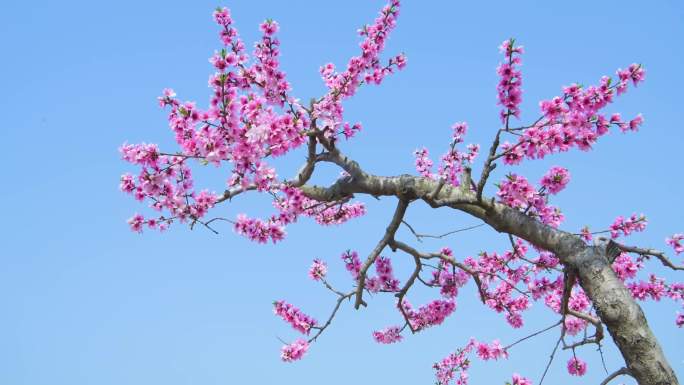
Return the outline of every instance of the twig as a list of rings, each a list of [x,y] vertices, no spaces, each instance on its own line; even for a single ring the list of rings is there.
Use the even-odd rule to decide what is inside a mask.
[[[550,326],[536,332],[520,339],[504,347],[503,350],[507,350],[512,347],[528,339],[543,333],[554,328],[562,323],[562,320],[560,320]]]
[[[553,360],[558,347],[560,344],[563,337],[563,333],[561,333],[561,335],[558,340],[551,354],[542,376],[540,380],[539,385],[542,385],[544,379]]]
[[[348,293],[348,294],[340,296],[339,297],[333,310],[331,314],[326,322],[322,327],[318,328],[317,333],[308,340],[309,343],[314,342],[331,323],[336,314],[340,307],[343,300],[351,297],[355,293],[353,292]]]
[[[674,270],[684,270],[684,266],[680,266],[676,265],[666,256],[664,252],[652,249],[647,249],[629,246],[623,245],[616,242],[611,241],[608,243],[612,243],[615,245],[621,250],[627,252],[636,253],[646,257],[652,256],[657,258],[661,261],[663,265],[670,268]]]
[[[632,376],[631,372],[628,368],[624,367],[622,367],[608,376],[608,377],[601,382],[600,385],[606,385],[613,379],[621,375],[628,375]]]
[[[404,220],[401,222],[409,228],[409,229],[419,242],[422,242],[422,238],[429,238],[440,239],[453,234],[477,228],[487,224],[483,223],[454,230],[440,235],[436,235],[417,233],[413,227]]]

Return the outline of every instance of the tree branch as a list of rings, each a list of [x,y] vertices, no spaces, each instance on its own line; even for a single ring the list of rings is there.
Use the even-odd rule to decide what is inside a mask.
[[[684,271],[684,266],[680,266],[676,265],[666,256],[664,252],[653,249],[647,249],[629,246],[623,245],[618,243],[611,240],[611,242],[615,245],[621,250],[625,252],[635,253],[643,256],[647,257],[653,256],[660,260],[663,265],[670,268],[674,270],[680,270]]]
[[[362,305],[366,305],[362,298],[363,289],[364,289],[367,271],[374,262],[385,247],[392,241],[395,234],[402,221],[409,203],[408,200],[400,198],[397,204],[397,207],[390,223],[387,227],[383,237],[372,251],[362,266],[359,273],[358,285],[356,290],[355,303],[355,308],[357,309]]]
[[[628,375],[632,376],[631,372],[628,368],[622,367],[608,376],[608,377],[601,382],[600,385],[606,385],[612,380],[617,377],[621,375]]]

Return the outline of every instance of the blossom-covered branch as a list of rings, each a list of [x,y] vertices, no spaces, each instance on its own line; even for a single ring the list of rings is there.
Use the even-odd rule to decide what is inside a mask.
[[[301,359],[333,321],[344,301],[354,300],[354,307],[367,306],[364,294],[393,294],[401,323],[371,332],[372,338],[383,345],[400,342],[407,327],[413,334],[442,324],[456,312],[459,290],[472,279],[483,306],[501,315],[512,328],[524,328],[526,312],[534,301],[540,303],[560,320],[505,347],[497,341],[486,343],[473,339],[434,365],[438,384],[467,384],[471,353],[484,360],[509,358],[509,348],[560,325],[560,334],[540,381],[544,378],[557,352],[568,352],[567,371],[572,376],[583,376],[590,366],[577,355],[586,344],[602,346],[605,326],[625,359],[626,367],[609,376],[604,383],[621,374],[630,374],[643,384],[678,383],[636,300],[669,298],[684,307],[684,283],[668,282],[645,268],[645,260],[653,257],[672,270],[684,270],[660,251],[617,243],[616,239],[646,230],[645,215],[620,216],[605,230],[591,232],[588,226],[575,234],[560,230],[566,215],[551,201],[569,185],[572,173],[564,166],[552,166],[542,177],[525,176],[512,168],[522,162],[576,149],[587,151],[614,126],[622,132],[637,131],[644,121],[640,114],[630,120],[604,111],[617,97],[644,80],[645,70],[639,63],[617,71],[615,78],[603,77],[592,87],[573,84],[562,88],[562,95],[538,103],[542,114],[532,122],[512,128],[512,119],[519,119],[522,100],[521,48],[514,39],[505,39],[500,48],[504,58],[497,69],[499,120],[478,180],[471,178],[480,144],[463,145],[468,129],[467,122],[454,123],[446,152],[434,163],[426,147],[414,152],[417,175],[382,176],[370,174],[340,150],[339,141],[353,139],[363,126],[345,120],[343,102],[356,94],[362,85],[381,84],[387,76],[405,67],[407,60],[403,53],[383,59],[382,53],[400,14],[400,0],[390,0],[371,24],[360,28],[360,54],[351,57],[342,71],[329,62],[319,69],[327,91],[305,105],[295,95],[280,62],[279,23],[268,18],[259,27],[262,35],[249,56],[226,7],[213,12],[222,45],[209,59],[214,71],[209,78],[209,106],[202,110],[195,102],[180,100],[172,89],[165,89],[158,103],[169,111],[168,122],[179,148],[175,151],[161,150],[155,143],[125,144],[120,147],[122,158],[140,170],[122,175],[119,188],[139,201],[147,202],[156,215],[135,214],[128,222],[132,231],[141,232],[146,228],[163,230],[174,223],[200,224],[215,233],[214,221],[230,222],[235,232],[259,243],[278,242],[286,237],[286,227],[306,216],[321,225],[339,225],[366,213],[365,204],[353,200],[356,195],[397,198],[397,207],[384,233],[362,263],[358,251],[346,250],[340,260],[352,277],[349,290],[338,290],[327,279],[328,263],[317,257],[307,273],[337,298],[324,324],[284,300],[274,302],[274,312],[303,337],[281,347],[281,358],[288,363]],[[395,238],[402,222],[420,242],[424,238],[443,240],[446,236],[485,225],[508,238],[510,250],[482,250],[474,256],[445,246],[437,252],[425,253]],[[482,224],[437,235],[420,234],[409,224],[408,207],[418,201],[479,219]],[[234,220],[209,213],[245,193],[263,194],[271,199],[274,213],[261,219],[240,213]],[[225,170],[223,194],[196,188],[192,165],[213,166]],[[279,176],[271,161],[304,148],[306,160],[290,180]],[[309,184],[322,162],[340,167],[341,175],[329,187]],[[396,276],[388,249],[410,257],[414,267],[407,277]],[[415,306],[408,302],[418,283],[440,292],[428,303]],[[677,255],[684,251],[684,235],[677,233],[665,239]],[[498,166],[511,168],[494,188],[489,182]],[[532,385],[529,379],[513,373],[511,385]],[[675,323],[684,326],[684,314],[678,314]],[[610,233],[610,240],[593,235]]]

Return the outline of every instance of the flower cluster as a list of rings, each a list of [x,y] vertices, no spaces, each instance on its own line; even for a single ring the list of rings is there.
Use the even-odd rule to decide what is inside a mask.
[[[450,354],[438,362],[433,365],[437,382],[435,383],[438,385],[447,385],[455,379],[455,385],[466,385],[468,382],[468,370],[470,366],[470,360],[468,359],[468,355],[472,350],[473,346],[469,343],[466,347]]]
[[[563,220],[564,216],[557,207],[548,205],[545,192],[534,188],[524,177],[514,174],[509,174],[504,182],[498,185],[499,189],[497,193],[501,202],[511,207],[519,209],[531,216],[539,218],[541,222],[557,228]],[[561,190],[560,184],[553,185],[548,184],[555,189]],[[566,179],[568,174],[563,174]]]
[[[610,77],[603,77],[598,86],[590,86],[585,88],[577,84],[573,84],[563,88],[563,96],[540,102],[542,117],[531,126],[519,128],[522,132],[516,144],[506,142],[502,145],[504,164],[519,164],[524,157],[530,159],[543,158],[549,154],[568,151],[573,146],[585,151],[589,150],[599,137],[608,133],[610,126],[614,125],[618,127],[624,132],[629,130],[636,131],[643,122],[643,118],[640,114],[629,122],[623,120],[619,114],[614,114],[609,118],[599,112],[612,102],[615,92],[619,94],[625,91],[627,87],[627,79],[631,79],[635,86],[644,79],[644,69],[639,65],[632,64],[626,71],[618,70],[618,76],[620,80],[614,85]]]
[[[451,144],[449,150],[441,156],[438,168],[437,175],[441,180],[451,185],[456,186],[460,185],[459,177],[463,172],[465,167],[470,165],[478,155],[480,146],[477,144],[470,144],[466,146],[466,151],[462,152],[457,149],[457,145],[463,142],[463,139],[467,131],[467,123],[463,122],[458,122],[451,127],[453,131]],[[421,176],[431,179],[435,177],[432,172],[433,161],[429,158],[429,154],[427,148],[424,148],[414,151],[416,169]]]
[[[674,234],[670,237],[666,239],[666,243],[671,246],[674,250],[676,254],[680,254],[680,253],[684,252],[684,244],[683,246],[681,242],[684,240],[684,234],[679,233],[675,233],[677,234]]]
[[[532,385],[532,382],[528,379],[516,373],[515,372],[512,376],[512,381],[511,385]]]
[[[285,362],[290,362],[298,360],[302,358],[309,348],[309,344],[306,340],[298,339],[292,343],[288,345],[284,345],[281,349],[281,359]]]
[[[684,283],[667,283],[665,279],[658,277],[651,273],[647,281],[642,280],[629,282],[626,285],[635,299],[640,300],[645,300],[650,299],[659,301],[663,298],[669,298],[684,307]],[[681,315],[678,313],[675,323],[681,327],[682,325]]]
[[[354,280],[358,280],[360,273],[361,266],[361,262],[356,251],[346,250],[341,256],[341,257],[345,264],[346,270],[350,272]]]
[[[624,281],[635,278],[639,270],[643,267],[643,263],[639,260],[635,261],[630,254],[622,252],[618,255],[613,262],[612,267],[616,274],[620,280]]]
[[[496,360],[500,358],[508,359],[508,353],[500,344],[499,340],[495,340],[489,344],[481,342],[475,342],[476,352],[477,356],[481,359],[485,361],[490,360]]]
[[[408,300],[404,300],[396,305],[407,315],[408,321],[414,331],[419,331],[432,326],[440,325],[456,308],[456,303],[454,299],[446,300],[434,300],[425,305],[421,306],[418,310],[414,310]]]
[[[629,236],[633,232],[641,232],[645,230],[647,223],[646,217],[642,214],[638,216],[636,214],[632,214],[629,218],[626,219],[622,216],[618,216],[610,227],[611,238],[615,239],[619,237],[621,232],[623,236]]]
[[[458,289],[466,284],[470,277],[467,273],[460,269],[457,270],[442,259],[438,265],[438,269],[433,271],[433,276],[429,284],[436,287],[440,287],[440,291],[441,295],[447,298],[455,298],[458,294]],[[443,255],[449,257],[453,257],[452,249],[444,248],[439,252]]]
[[[317,101],[314,106],[314,116],[322,122],[325,129],[325,135],[330,138],[335,138],[342,122],[342,100],[354,95],[361,84],[380,84],[386,75],[393,73],[394,69],[403,69],[406,64],[406,58],[402,53],[390,59],[387,65],[382,65],[380,61],[380,55],[384,48],[387,38],[395,26],[399,12],[400,4],[399,0],[390,0],[390,3],[381,10],[380,14],[371,25],[364,26],[358,33],[365,38],[360,44],[361,54],[350,59],[345,70],[339,73],[335,71],[334,65],[330,63],[321,67],[320,73],[329,91],[326,95]]]
[[[394,292],[399,291],[399,280],[393,276],[393,271],[390,258],[380,256],[374,263],[377,275],[376,277],[369,277],[365,282],[365,286],[370,292],[376,293],[382,290],[383,291]]]
[[[317,321],[304,313],[294,306],[281,300],[273,302],[274,308],[274,313],[279,316],[296,330],[304,334],[309,334],[312,328],[317,325]]]
[[[456,147],[458,144],[462,143],[467,130],[467,123],[463,122],[459,122],[452,126],[453,130],[452,141],[449,151],[442,155],[438,169],[438,174],[441,179],[454,186],[459,186],[460,182],[459,178],[463,171],[465,166],[471,164],[479,152],[479,145],[471,144],[467,146],[467,152],[459,152]]]
[[[568,183],[570,179],[570,175],[567,169],[562,167],[554,166],[542,177],[541,184],[550,194],[556,194],[565,188]]]
[[[500,113],[501,120],[506,126],[510,116],[519,117],[520,111],[519,106],[522,101],[522,89],[521,91],[522,81],[521,72],[518,68],[521,64],[520,56],[523,52],[523,46],[515,46],[515,39],[512,38],[503,42],[499,48],[501,52],[505,55],[505,62],[500,64],[497,68],[497,74],[501,77],[497,86],[498,102],[503,108]]]
[[[452,381],[457,385],[467,385],[469,377],[467,372],[471,363],[469,355],[475,350],[477,356],[483,360],[487,360],[503,358],[507,360],[508,354],[496,340],[489,344],[472,339],[463,348],[459,349],[433,365],[438,385],[449,385]],[[516,373],[512,374],[512,383],[506,383],[509,385],[532,385],[530,380]]]
[[[384,344],[389,344],[399,342],[404,338],[400,335],[401,331],[400,327],[396,326],[391,326],[384,329],[377,331],[373,331],[373,337],[376,342]]]
[[[284,239],[285,233],[283,226],[277,221],[271,219],[264,221],[260,219],[250,218],[243,214],[239,214],[234,225],[234,230],[239,234],[245,236],[251,240],[261,243],[266,243],[269,239],[274,243]]]
[[[415,159],[416,157],[415,163],[416,169],[421,176],[432,179],[433,175],[431,170],[433,165],[433,161],[429,157],[429,153],[426,148],[422,148],[414,151]]]
[[[575,376],[583,376],[586,372],[587,368],[587,364],[583,361],[575,357],[573,357],[568,361],[567,366],[568,373]]]
[[[133,231],[141,232],[144,224],[153,229],[163,230],[176,219],[182,222],[189,221],[199,221],[216,202],[220,197],[205,190],[198,193],[193,188],[192,172],[186,163],[186,159],[182,157],[162,155],[156,145],[143,143],[138,145],[126,144],[119,148],[123,159],[131,163],[141,166],[141,171],[137,177],[127,173],[121,176],[120,183],[121,191],[133,195],[136,199],[141,201],[148,199],[152,202],[151,207],[156,211],[169,210],[169,216],[161,215],[155,218],[146,219],[140,214],[135,214],[128,222]]]
[[[309,270],[309,277],[316,281],[323,279],[327,273],[327,265],[325,262],[315,258]]]

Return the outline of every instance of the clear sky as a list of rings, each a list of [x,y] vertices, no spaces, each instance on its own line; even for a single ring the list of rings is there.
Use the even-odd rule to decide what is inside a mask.
[[[207,103],[208,58],[219,45],[211,14],[215,1],[120,1],[5,1],[0,17],[0,105],[4,106],[0,134],[4,169],[0,233],[0,383],[9,385],[288,384],[432,384],[431,364],[474,337],[507,343],[554,321],[542,305],[526,314],[526,329],[512,332],[502,317],[478,305],[472,286],[461,293],[458,310],[441,326],[407,338],[401,345],[381,346],[371,341],[371,331],[400,321],[391,298],[378,296],[359,312],[346,305],[333,325],[301,361],[290,365],[279,361],[280,339],[293,340],[297,332],[272,315],[272,300],[285,298],[319,319],[325,319],[335,299],[305,275],[314,257],[329,260],[332,281],[342,288],[352,286],[338,255],[349,247],[365,255],[382,235],[394,200],[367,200],[369,215],[342,227],[322,228],[306,220],[288,228],[288,239],[275,247],[254,244],[234,234],[228,225],[219,229],[221,234],[178,226],[165,233],[133,234],[124,220],[146,208],[118,191],[118,176],[133,169],[122,162],[116,148],[124,142],[154,141],[174,151],[166,120],[155,99],[164,87],[173,87],[182,99]],[[343,149],[371,172],[389,175],[414,172],[412,150],[425,144],[437,155],[446,149],[452,122],[467,120],[472,128],[466,141],[488,145],[498,125],[495,86],[499,43],[512,35],[525,46],[523,123],[537,118],[538,100],[559,94],[561,85],[577,82],[589,84],[635,61],[645,65],[647,81],[609,107],[630,117],[641,111],[646,121],[638,134],[604,136],[592,152],[557,155],[516,168],[536,181],[551,164],[569,167],[573,177],[569,187],[553,201],[562,207],[567,218],[563,229],[606,228],[616,216],[644,212],[650,219],[648,230],[627,242],[665,249],[664,237],[684,230],[682,128],[684,5],[680,1],[460,2],[405,1],[398,24],[385,53],[405,52],[410,64],[379,87],[367,87],[346,105],[348,121],[362,121],[365,130]],[[298,1],[234,1],[227,4],[248,47],[259,36],[258,23],[270,17],[281,25],[282,63],[297,96],[306,100],[325,91],[317,69],[329,60],[341,66],[357,49],[356,28],[373,20],[383,1],[348,2]],[[472,384],[502,384],[514,370],[538,381],[556,337],[555,331],[514,348],[508,362],[473,362]],[[647,317],[680,379],[684,381],[684,330],[674,327],[676,307],[666,300],[645,305]],[[506,248],[505,238],[483,227],[440,241],[421,244],[426,251],[451,246],[458,257]],[[423,232],[444,232],[479,222],[450,210],[434,211],[418,205],[409,209],[408,221]],[[598,383],[605,375],[594,347],[579,352],[591,365],[585,379],[569,378],[563,371],[570,353],[561,351],[553,365],[549,384]],[[268,212],[266,199],[250,196],[218,209],[227,217],[243,212],[256,215]],[[222,192],[228,171],[204,168],[197,183]],[[608,337],[605,351],[609,371],[622,364]],[[303,156],[301,151],[284,162],[281,174],[288,177]],[[400,275],[411,267],[402,255],[394,256]],[[437,294],[422,291],[411,298],[418,304]],[[652,262],[650,266],[663,277],[675,277]],[[404,229],[397,237],[417,244]],[[504,169],[495,171],[494,181],[504,177]]]

